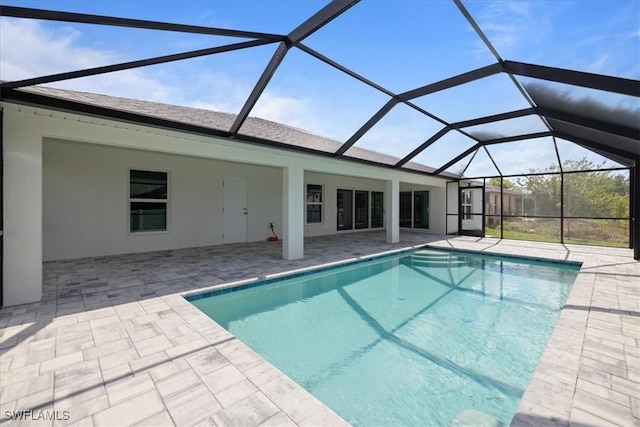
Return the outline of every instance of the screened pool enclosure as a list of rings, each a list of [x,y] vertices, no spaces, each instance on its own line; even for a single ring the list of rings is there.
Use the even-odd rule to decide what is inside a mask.
[[[102,15],[100,7],[82,2],[65,4],[66,10],[47,10],[8,5],[0,7],[5,32],[13,25],[26,27],[37,25],[52,32],[60,28],[86,35],[98,26],[113,37],[103,37],[99,45],[110,54],[88,68],[63,59],[33,76],[3,71],[1,87],[3,100],[38,105],[225,138],[237,143],[259,144],[447,179],[447,232],[480,236],[629,247],[640,260],[640,65],[637,20],[624,21],[621,16],[640,16],[639,2],[613,2],[603,9],[595,2],[521,2],[514,4],[454,0],[421,2],[265,2],[234,10],[232,5],[224,6],[230,22],[248,26],[242,30],[209,26],[195,16],[190,23],[173,23],[159,10],[149,10],[135,18]],[[104,79],[144,69],[167,85],[150,91],[152,100],[229,112],[227,119],[204,125],[149,114],[100,107],[75,100],[61,100],[32,89],[37,85],[79,89],[112,95],[124,93],[107,89]],[[302,140],[281,132],[259,133],[250,119],[266,119],[309,131]],[[243,18],[267,7],[276,9],[281,18],[270,22]],[[401,214],[401,221],[412,221],[415,228],[428,228],[428,217],[410,218]],[[603,61],[591,67],[581,60],[582,48]],[[605,32],[601,25],[616,22],[619,32]],[[208,75],[193,74],[196,64],[208,67]],[[621,66],[608,68],[601,64],[619,58]],[[557,21],[533,18],[533,14],[560,17]],[[544,34],[552,34],[548,44],[537,44]],[[228,79],[233,75],[242,76],[243,84]],[[608,38],[604,45],[596,44],[596,38]],[[145,50],[146,39],[157,42]]]

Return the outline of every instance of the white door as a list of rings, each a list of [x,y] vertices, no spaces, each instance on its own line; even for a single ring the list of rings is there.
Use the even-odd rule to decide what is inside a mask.
[[[223,183],[223,243],[247,242],[247,177],[241,177],[225,176]]]
[[[484,205],[483,201],[484,191],[484,187],[471,187],[467,188],[460,188],[460,194],[459,198],[461,206],[460,207],[460,221],[459,234],[478,236],[484,237]]]

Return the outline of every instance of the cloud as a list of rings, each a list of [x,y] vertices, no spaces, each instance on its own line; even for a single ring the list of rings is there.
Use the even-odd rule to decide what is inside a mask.
[[[233,113],[238,113],[256,82],[245,76],[234,76],[223,68],[208,67],[203,63],[174,63],[161,66],[135,69],[52,83],[55,87],[173,104]],[[130,60],[113,51],[90,49],[81,31],[65,26],[48,26],[33,20],[1,18],[2,36],[0,40],[0,79],[11,81],[122,62]],[[321,133],[322,127],[318,119],[309,110],[309,102],[303,98],[287,96],[266,90],[250,115]]]
[[[108,50],[97,50],[82,46],[82,32],[66,26],[49,27],[32,20],[2,19],[2,36],[0,40],[0,79],[11,81],[99,66],[126,61],[116,53]],[[171,87],[151,78],[140,70],[127,70],[119,72],[78,79],[63,81],[55,83],[56,87],[121,96],[157,101],[166,101],[170,99],[174,91]]]
[[[608,54],[604,54],[599,57],[596,61],[590,64],[587,68],[588,71],[594,73],[603,73],[606,69],[606,64],[610,57]]]
[[[231,113],[238,113],[244,104],[252,89],[252,82],[232,78],[228,73],[214,70],[198,69],[190,74],[189,82],[182,87],[179,96],[182,103],[193,107]]]
[[[310,117],[308,102],[303,99],[278,95],[269,91],[265,91],[253,110],[251,114],[255,116],[281,123],[285,123],[291,126],[312,130],[315,126],[313,124],[314,118]]]
[[[511,2],[489,2],[486,6],[479,14],[478,19],[480,26],[496,49],[500,52],[510,49],[518,45],[528,30],[530,17],[529,16],[530,12],[528,6],[522,2],[515,4]],[[510,19],[505,19],[508,15]]]
[[[523,55],[520,51],[525,45],[541,41],[549,34],[551,27],[549,19],[535,2],[515,1],[493,1],[479,4],[478,8],[474,15],[480,27],[501,56],[501,57],[509,59]]]
[[[105,65],[113,60],[113,55],[108,52],[98,52],[75,45],[82,34],[69,27],[48,28],[33,20],[19,20],[7,18],[2,18],[1,22],[2,34],[0,41],[0,48],[2,52],[0,59],[0,74],[3,80],[14,80],[67,71],[77,68]]]
[[[50,74],[65,71],[69,71],[75,67],[104,65],[109,62],[110,57],[109,53],[100,53],[80,48],[71,48],[80,36],[78,32],[68,27],[61,27],[56,30],[47,29],[36,21],[2,18],[2,36],[0,40],[0,77],[5,80],[15,80],[33,77],[43,74]],[[72,52],[72,56],[66,56]]]

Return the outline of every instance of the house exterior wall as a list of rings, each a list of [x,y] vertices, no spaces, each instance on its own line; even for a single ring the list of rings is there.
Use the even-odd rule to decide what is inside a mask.
[[[485,215],[500,215],[502,210],[503,215],[515,215],[518,211],[516,201],[516,195],[505,192],[503,194],[501,203],[501,195],[499,191],[494,191],[488,190],[487,195]]]
[[[508,190],[504,191],[502,195],[502,202],[500,191],[491,190],[487,190],[486,194],[485,215],[487,215],[487,223],[492,226],[500,223],[501,211],[503,216],[517,216],[521,211],[521,207],[517,202],[517,196]]]
[[[504,205],[503,210],[505,215],[515,215],[517,211],[516,200],[516,196],[512,194],[509,194],[504,196]]]
[[[285,171],[295,170],[297,175],[314,178],[314,174],[337,175],[326,179],[327,196],[335,197],[335,188],[398,189],[400,182],[434,188],[433,197],[444,192],[444,179],[268,147],[227,140],[43,108],[3,102],[3,144],[4,164],[3,189],[4,213],[3,306],[39,301],[42,293],[42,260],[46,260],[165,249],[221,243],[219,206],[221,177],[227,174],[248,177],[249,211],[248,240],[262,240],[270,235],[269,222],[286,237],[283,243],[283,256],[300,257],[304,233],[304,197],[283,197]],[[170,230],[166,233],[130,236],[128,232],[127,172],[129,168],[169,171],[170,201]],[[308,235],[335,233],[335,217],[330,211],[335,201],[328,199],[325,214],[328,221],[324,229],[307,230]],[[444,225],[444,195],[441,209],[435,210],[438,202],[431,198],[433,231],[441,232],[437,221]],[[387,240],[398,241],[398,223],[386,220]],[[387,212],[396,205],[385,192]],[[390,215],[386,212],[387,219],[396,217],[398,211],[394,208]],[[283,215],[286,203],[288,215]]]
[[[270,233],[269,222],[280,230],[282,214],[282,174],[281,169],[213,160],[57,140],[45,139],[43,145],[43,253],[44,261],[222,244],[223,222],[223,176],[242,176],[247,178],[247,241],[266,240]],[[169,190],[167,232],[129,232],[128,199],[130,169],[168,172]]]

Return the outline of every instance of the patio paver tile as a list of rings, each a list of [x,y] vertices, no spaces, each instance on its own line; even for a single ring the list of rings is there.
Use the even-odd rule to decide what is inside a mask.
[[[214,414],[212,418],[216,425],[225,426],[237,426],[245,424],[250,425],[259,425],[266,421],[279,412],[279,408],[265,396],[261,392],[257,392]]]
[[[628,407],[632,405],[631,404],[629,396],[611,389],[586,381],[580,378],[577,383],[576,388],[595,395],[610,401],[614,403]]]
[[[79,389],[85,387],[94,386],[95,384],[102,383],[102,377],[100,368],[97,359],[80,363],[77,363],[55,371],[55,388],[75,387]]]
[[[109,402],[106,394],[103,393],[97,397],[80,402],[73,402],[73,404],[65,405],[55,405],[56,411],[68,411],[69,419],[55,424],[62,425],[74,425],[74,423],[84,424],[85,423],[93,423],[91,416],[105,410],[109,407]]]
[[[123,401],[128,400],[137,395],[139,395],[156,388],[154,383],[148,374],[143,374],[132,377],[129,377],[106,385],[106,389],[110,404],[115,405]]]
[[[0,403],[16,400],[29,395],[37,393],[41,391],[53,388],[53,372],[47,372],[45,374],[19,382],[2,387],[0,397]]]
[[[260,427],[294,427],[297,425],[293,421],[282,412],[279,412],[267,420],[263,423],[258,426]]]
[[[230,387],[226,388],[219,392],[214,394],[216,398],[221,404],[225,408],[226,408],[254,393],[258,391],[258,388],[249,380],[246,379],[237,383],[236,383]]]
[[[174,422],[180,426],[192,425],[213,415],[221,409],[222,407],[204,385],[189,388],[189,389],[165,399],[165,403]]]
[[[226,358],[217,350],[211,347],[208,347],[192,355],[186,357],[186,360],[193,369],[201,376],[203,376],[207,374],[223,367],[229,365],[230,361]]]
[[[121,339],[112,342],[106,343],[90,348],[84,350],[84,354],[85,360],[97,359],[104,356],[125,350],[132,347],[132,342],[127,338],[125,339]]]
[[[173,347],[173,344],[168,340],[166,336],[162,335],[158,335],[138,341],[134,341],[134,345],[141,357],[144,357]]]
[[[165,399],[174,394],[182,391],[188,388],[194,387],[201,384],[201,379],[191,368],[185,367],[187,368],[156,382],[156,386],[161,396]]]
[[[164,410],[162,402],[156,391],[152,390],[104,410],[94,414],[94,426],[125,426],[132,425]]]
[[[214,395],[225,389],[234,385],[246,379],[245,375],[240,372],[236,367],[231,364],[223,367],[204,376],[202,379],[205,384]]]
[[[573,407],[571,414],[571,421],[570,426],[587,426],[610,427],[620,427],[619,425],[598,417],[590,413],[580,409]]]
[[[623,406],[585,391],[580,390],[576,390],[574,401],[574,407],[581,409],[591,414],[608,421],[623,426],[631,425],[632,421],[631,410],[629,407]]]
[[[167,411],[163,409],[163,411],[156,414],[144,420],[143,420],[138,423],[134,424],[134,427],[156,427],[169,426],[173,425],[173,421],[171,417]]]
[[[76,352],[68,354],[51,359],[41,362],[40,367],[40,372],[43,373],[56,370],[70,365],[74,365],[83,362],[83,351],[76,351]]]

